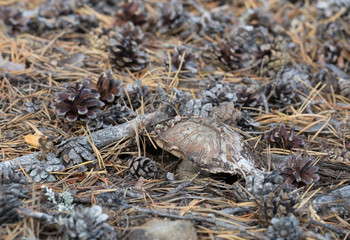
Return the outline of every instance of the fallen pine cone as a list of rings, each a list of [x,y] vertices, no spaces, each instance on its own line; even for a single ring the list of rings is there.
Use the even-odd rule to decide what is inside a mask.
[[[293,185],[296,187],[302,187],[306,185],[310,185],[313,182],[317,182],[320,178],[318,174],[316,172],[318,171],[318,167],[312,166],[313,167],[310,166],[312,162],[311,158],[307,157],[308,156],[302,157],[298,157],[297,155],[293,154],[287,158],[286,162],[280,165],[281,173],[281,175],[286,179],[285,183],[288,183]]]
[[[106,104],[99,100],[100,94],[92,91],[88,86],[89,82],[87,80],[83,80],[80,84],[79,82],[74,85],[66,84],[66,92],[59,93],[53,106],[57,109],[57,115],[66,117],[68,121],[72,122],[78,120],[86,120],[95,118],[101,112],[101,108]]]
[[[265,138],[271,146],[272,147],[277,147],[287,149],[289,150],[293,148],[299,148],[304,144],[304,140],[299,136],[294,133],[294,128],[291,128],[290,132],[288,134],[286,127],[284,123],[282,123],[279,129],[276,127],[271,130],[265,137]]]
[[[147,157],[137,157],[129,160],[128,165],[130,172],[133,176],[138,178],[141,177],[148,178],[154,178],[157,171],[157,167],[154,161]]]

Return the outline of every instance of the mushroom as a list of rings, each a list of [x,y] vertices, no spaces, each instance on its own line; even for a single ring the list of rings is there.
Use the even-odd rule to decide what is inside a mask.
[[[187,119],[183,119],[169,128],[162,128],[158,127],[156,130],[157,134],[155,141],[159,147],[182,159],[189,161],[196,166],[213,173],[222,173],[239,174],[245,176],[255,170],[255,160],[257,155],[249,144],[243,141],[243,137],[237,132],[231,129],[229,126],[214,118],[194,117]]]

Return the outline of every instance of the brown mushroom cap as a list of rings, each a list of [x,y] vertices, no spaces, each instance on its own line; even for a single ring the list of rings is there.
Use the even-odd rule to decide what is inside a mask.
[[[187,159],[197,166],[212,173],[223,173],[240,174],[244,175],[254,170],[254,155],[253,150],[248,144],[243,141],[243,137],[228,126],[218,121],[202,117],[183,120],[174,126],[162,131],[158,131],[158,136],[155,140],[158,146],[178,157],[182,159]]]

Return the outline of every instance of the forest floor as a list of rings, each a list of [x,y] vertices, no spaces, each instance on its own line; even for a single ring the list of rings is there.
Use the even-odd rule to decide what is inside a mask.
[[[268,0],[227,1],[215,0],[144,1],[44,0],[0,0],[0,239],[278,239],[350,239],[350,129],[349,125],[350,91],[350,2],[337,0],[282,1]],[[236,152],[228,165],[220,161],[232,151],[223,145],[227,128],[230,133],[239,135],[242,141],[229,143],[234,147],[241,146],[248,149],[248,163],[255,169],[233,168],[238,160]],[[96,136],[110,127],[116,132],[111,141]],[[159,148],[158,139],[174,145],[175,150]],[[164,113],[165,119],[141,120],[158,112]],[[160,127],[174,129],[167,137]],[[183,122],[193,132],[185,136]],[[260,180],[254,172],[263,174]],[[73,139],[71,146],[64,144]],[[152,225],[151,219],[160,220]],[[197,168],[185,160],[190,159]]]

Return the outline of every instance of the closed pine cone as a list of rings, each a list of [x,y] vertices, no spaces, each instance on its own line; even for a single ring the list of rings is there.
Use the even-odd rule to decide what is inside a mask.
[[[4,166],[0,167],[0,184],[18,183],[22,183],[23,184],[28,182],[28,180],[21,171],[15,172],[15,169],[12,167],[6,165],[2,165]]]
[[[130,172],[132,175],[138,178],[141,177],[147,178],[151,178],[155,177],[156,171],[157,173],[157,168],[155,162],[149,158],[147,157],[137,157],[129,160],[128,165]]]
[[[17,209],[22,206],[22,202],[18,199],[19,197],[24,198],[28,198],[27,194],[28,190],[21,184],[12,183],[10,184],[0,184],[0,227],[2,224],[14,222],[18,217],[18,214]]]
[[[127,68],[132,71],[138,71],[143,69],[147,67],[149,60],[148,56],[146,52],[142,51],[142,46],[144,35],[140,27],[135,27],[132,22],[129,22],[118,29],[117,27],[115,31],[110,32],[109,47],[109,56],[111,63],[116,69],[121,70]]]

